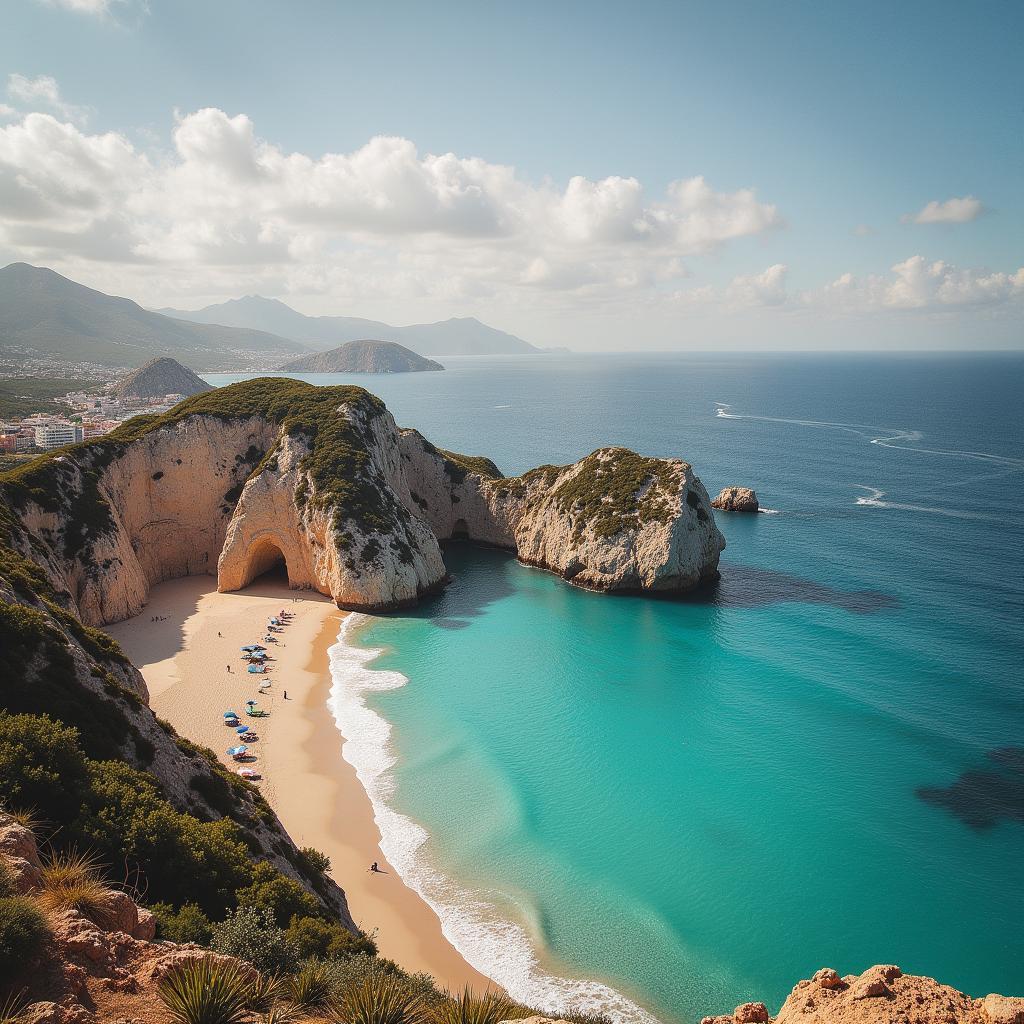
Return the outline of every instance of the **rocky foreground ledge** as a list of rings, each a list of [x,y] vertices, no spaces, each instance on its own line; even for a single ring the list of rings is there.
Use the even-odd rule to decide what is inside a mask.
[[[906,975],[896,965],[875,965],[860,975],[839,976],[831,967],[816,972],[811,979],[798,982],[776,1017],[771,1017],[764,1003],[755,1002],[742,1004],[731,1014],[703,1017],[701,1024],[810,1024],[1024,1024],[1024,999],[992,994],[976,999],[929,977]]]
[[[623,448],[604,448],[571,466],[545,466],[507,480],[487,458],[466,456],[438,449],[415,430],[399,429],[381,401],[358,387],[318,388],[300,381],[262,377],[192,397],[160,417],[138,417],[110,435],[45,456],[0,477],[0,505],[9,546],[41,568],[67,608],[89,626],[118,621],[140,612],[154,583],[184,575],[216,574],[220,591],[238,590],[283,558],[291,587],[318,590],[348,609],[381,610],[410,604],[448,579],[439,542],[460,537],[512,550],[525,563],[554,571],[574,585],[601,591],[682,592],[716,578],[724,540],[715,524],[708,494],[686,461],[643,458]]]

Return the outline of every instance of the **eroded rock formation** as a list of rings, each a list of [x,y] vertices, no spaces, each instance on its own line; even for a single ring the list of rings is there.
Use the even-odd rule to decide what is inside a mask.
[[[744,1003],[731,1014],[703,1018],[702,1024],[746,1024],[772,1021],[776,1024],[881,1024],[885,1022],[903,1022],[907,1024],[1024,1024],[1024,999],[991,994],[977,999],[927,977],[906,975],[896,965],[875,965],[860,975],[839,976],[832,968],[822,968],[811,979],[798,982],[776,1017],[771,1018],[764,1003]]]
[[[736,486],[730,486],[722,489],[712,503],[713,508],[725,511],[747,513],[758,513],[759,505],[755,491],[749,488]]]
[[[154,422],[140,418],[109,437],[42,460],[3,482],[3,495],[15,516],[11,543],[43,568],[83,622],[97,626],[139,613],[152,585],[167,578],[215,572],[220,591],[238,590],[279,560],[284,560],[291,586],[329,594],[341,607],[374,610],[409,604],[447,579],[439,541],[462,537],[507,548],[528,564],[550,569],[576,585],[603,591],[684,591],[715,577],[724,540],[715,525],[708,495],[687,462],[649,459],[620,448],[601,449],[570,467],[547,466],[506,480],[487,459],[461,456],[435,448],[414,430],[400,430],[381,402],[358,387],[318,388],[296,381],[265,379],[236,384],[187,401]]]

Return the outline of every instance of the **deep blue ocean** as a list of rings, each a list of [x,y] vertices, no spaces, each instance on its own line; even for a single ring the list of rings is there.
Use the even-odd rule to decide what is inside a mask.
[[[440,911],[448,933],[468,957],[522,998],[543,1004],[605,1006],[621,1019],[683,1022],[760,998],[775,1012],[795,982],[824,965],[849,974],[886,961],[970,991],[1024,994],[1024,358],[1016,356],[551,356],[447,360],[447,372],[380,377],[308,375],[313,383],[359,383],[382,396],[401,425],[415,426],[441,447],[491,456],[505,473],[577,459],[608,443],[690,461],[712,496],[727,483],[752,486],[771,515],[716,517],[728,542],[716,591],[682,601],[591,595],[494,551],[455,545],[445,555],[455,581],[446,592],[412,612],[357,621],[335,650],[335,713],[357,735],[346,750],[375,798],[389,856]]]

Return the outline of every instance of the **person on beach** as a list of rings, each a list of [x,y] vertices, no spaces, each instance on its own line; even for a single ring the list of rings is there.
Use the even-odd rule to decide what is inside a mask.
[[[229,663],[227,666],[227,672],[230,673],[231,671],[231,667]]]
[[[369,869],[371,873],[379,873],[378,862],[374,861],[371,865]]]
[[[284,690],[284,692],[283,699],[286,700],[288,699],[287,690]]]

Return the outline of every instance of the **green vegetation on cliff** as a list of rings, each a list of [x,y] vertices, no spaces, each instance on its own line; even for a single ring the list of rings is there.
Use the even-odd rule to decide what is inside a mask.
[[[673,514],[671,498],[679,484],[678,471],[674,465],[663,460],[644,457],[622,448],[600,450],[587,457],[573,476],[559,484],[552,495],[561,510],[572,515],[575,535],[580,536],[584,529],[589,529],[597,539],[611,537],[626,529],[635,529],[643,522],[667,522]]]
[[[409,513],[371,478],[368,428],[374,419],[386,412],[383,402],[363,389],[355,386],[320,387],[284,378],[257,378],[193,396],[162,415],[137,416],[110,434],[42,455],[19,467],[0,473],[0,500],[19,510],[32,502],[47,512],[63,511],[76,528],[64,537],[64,555],[88,560],[93,540],[114,527],[111,512],[98,487],[103,470],[135,441],[194,417],[213,417],[227,422],[259,417],[279,425],[285,434],[301,438],[310,449],[300,465],[313,487],[298,497],[300,501],[309,492],[316,507],[337,509],[335,528],[350,520],[364,532],[400,530],[409,520]],[[251,452],[255,473],[271,464],[274,453]],[[349,414],[338,412],[344,405]]]

